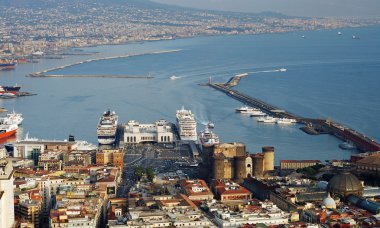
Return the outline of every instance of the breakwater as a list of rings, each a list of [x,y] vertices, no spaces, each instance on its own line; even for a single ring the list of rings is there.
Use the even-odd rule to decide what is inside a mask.
[[[151,55],[163,54],[168,53],[172,53],[181,51],[181,49],[177,49],[173,50],[169,50],[152,52],[123,55],[107,57],[104,57],[86,60],[82,61],[57,67],[46,69],[42,71],[32,73],[26,76],[35,77],[44,77],[48,78],[55,77],[65,77],[65,75],[50,75],[47,73],[51,72],[83,64],[98,61],[109,60],[121,58],[127,58],[140,56]],[[101,75],[98,77],[107,78],[152,78],[149,76],[122,76],[114,77],[117,75]],[[73,75],[76,77],[87,77],[84,75]],[[96,75],[92,75],[89,77],[97,77]]]
[[[288,118],[295,119],[299,123],[304,124],[312,131],[317,135],[321,132],[330,134],[344,141],[348,141],[353,143],[358,149],[365,152],[376,151],[380,151],[380,144],[373,139],[369,137],[364,134],[343,125],[332,120],[320,119],[314,119],[301,117],[286,111],[282,109],[255,98],[249,96],[236,90],[231,89],[228,85],[220,83],[213,83],[209,82],[207,85],[228,95],[229,96],[246,104],[260,109],[270,115],[280,118]]]

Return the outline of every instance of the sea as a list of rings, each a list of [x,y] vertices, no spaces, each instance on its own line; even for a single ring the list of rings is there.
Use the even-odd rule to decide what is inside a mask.
[[[337,146],[342,142],[331,135],[310,136],[299,130],[300,125],[283,126],[258,123],[255,118],[236,113],[235,108],[245,105],[216,90],[199,84],[209,82],[225,82],[235,74],[249,73],[235,89],[262,100],[295,114],[305,117],[320,118],[330,118],[380,141],[380,41],[380,26],[372,27],[309,31],[273,34],[200,37],[183,39],[90,47],[69,50],[76,53],[87,52],[97,53],[92,55],[71,55],[61,59],[40,59],[38,63],[19,64],[14,71],[0,71],[0,85],[21,85],[23,91],[34,92],[36,96],[0,100],[0,107],[22,113],[25,119],[17,135],[18,139],[26,136],[44,139],[66,139],[70,133],[79,139],[97,143],[96,127],[102,113],[109,109],[117,112],[120,124],[135,119],[141,123],[152,123],[161,119],[175,123],[175,112],[183,106],[195,114],[199,132],[209,120],[215,124],[214,132],[218,134],[222,142],[244,142],[250,153],[260,152],[263,146],[275,146],[276,165],[283,159],[317,159],[322,161],[336,159],[349,159],[353,151],[342,150]],[[90,59],[135,54],[144,55],[90,62],[51,72],[49,74],[123,75],[150,76],[154,79],[108,78],[34,78],[25,76],[31,73]],[[146,54],[154,52],[180,49],[177,53]],[[17,139],[12,138],[1,142],[6,143]],[[173,81],[169,78],[174,75],[179,78]],[[286,68],[287,72],[280,72],[279,68]],[[352,39],[353,35],[360,39]]]

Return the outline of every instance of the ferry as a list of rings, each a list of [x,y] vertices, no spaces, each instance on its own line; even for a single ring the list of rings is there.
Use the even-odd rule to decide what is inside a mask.
[[[248,73],[243,73],[235,75],[235,77],[243,77],[248,76]]]
[[[202,151],[204,147],[210,147],[212,146],[220,143],[219,138],[216,134],[211,131],[207,125],[206,126],[204,130],[200,132],[199,137],[199,143],[201,147]]]
[[[23,120],[25,119],[23,118],[21,113],[17,113],[14,111],[11,113],[9,113],[5,116],[7,117],[2,118],[2,120],[4,123],[11,124],[16,124],[17,126],[21,125]]]
[[[180,77],[173,75],[170,77],[170,80],[175,80],[180,78]]]
[[[277,124],[293,124],[297,122],[295,119],[282,118],[278,118],[276,121]]]
[[[176,115],[178,132],[181,140],[187,140],[196,141],[197,139],[196,123],[194,115],[191,111],[192,110],[186,110],[183,106],[181,110],[177,110]]]
[[[112,111],[112,112],[109,110],[105,112],[104,113],[101,117],[98,124],[97,129],[98,140],[99,144],[106,145],[114,144],[115,143],[116,135],[117,131],[118,117],[114,111]]]
[[[265,113],[260,110],[257,110],[253,111],[249,114],[251,114],[250,117],[259,117],[266,116],[266,113]]]
[[[209,123],[208,121],[207,126],[209,129],[213,129],[215,127],[214,123],[210,122]]]
[[[258,113],[256,112],[261,110],[256,108],[250,107],[245,105],[239,108],[234,109],[236,110],[236,112],[243,114],[253,114]]]
[[[264,116],[266,117],[261,117],[257,119],[257,122],[268,123],[276,123],[277,120],[278,119],[271,116]]]

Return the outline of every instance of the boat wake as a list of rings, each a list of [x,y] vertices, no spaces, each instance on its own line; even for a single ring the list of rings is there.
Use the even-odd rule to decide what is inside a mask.
[[[251,74],[264,73],[268,73],[281,72],[285,72],[288,70],[285,68],[282,68],[278,69],[271,70],[257,71],[247,72],[244,74]]]

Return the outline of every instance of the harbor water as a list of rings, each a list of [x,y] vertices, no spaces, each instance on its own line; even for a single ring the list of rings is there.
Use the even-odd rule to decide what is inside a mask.
[[[202,130],[205,123],[209,120],[216,124],[214,130],[220,137],[222,142],[244,142],[251,153],[259,152],[262,146],[274,146],[276,150],[276,164],[281,159],[313,159],[324,160],[349,158],[352,151],[341,150],[338,146],[341,141],[329,135],[310,136],[299,130],[299,125],[286,126],[262,124],[256,122],[255,118],[235,113],[234,109],[243,105],[237,101],[211,88],[197,85],[208,82],[210,76],[213,82],[226,82],[232,75],[250,72],[248,76],[243,78],[236,89],[300,116],[318,118],[329,118],[344,124],[380,141],[380,91],[378,87],[380,83],[380,44],[378,40],[380,33],[380,27],[341,29],[342,35],[338,35],[338,30],[330,30],[273,34],[238,36],[199,37],[188,39],[125,44],[125,45],[92,47],[84,48],[84,52],[100,52],[94,55],[72,55],[62,59],[42,59],[37,63],[19,64],[15,70],[0,72],[0,85],[23,85],[22,90],[38,94],[37,96],[0,100],[0,107],[23,113],[25,119],[18,138],[29,132],[29,136],[48,139],[65,139],[71,133],[77,138],[96,143],[96,126],[101,115],[107,109],[115,110],[119,116],[119,121],[123,123],[133,119],[143,123],[150,123],[162,118],[175,123],[175,111],[183,106],[192,110],[198,120],[198,131]],[[179,49],[179,52],[156,54],[88,62],[52,72],[50,74],[85,75],[122,75],[153,76],[153,79],[107,78],[40,78],[24,77],[28,74],[89,59],[130,54],[154,52]],[[286,68],[287,72],[279,72],[279,68]],[[177,76],[175,80],[169,79],[173,75]],[[361,39],[352,39],[353,34]]]

